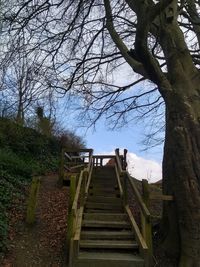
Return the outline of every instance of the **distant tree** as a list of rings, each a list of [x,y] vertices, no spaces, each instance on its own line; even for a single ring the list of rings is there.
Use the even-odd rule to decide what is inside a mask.
[[[53,128],[54,122],[50,119],[52,118],[44,116],[44,109],[41,107],[37,107],[36,111],[37,115],[38,123],[37,122],[38,129],[42,134],[48,136],[46,137],[51,137],[53,134]]]
[[[65,80],[65,90],[83,97],[82,103],[92,123],[104,114],[114,125],[127,123],[133,119],[133,110],[139,111],[140,115],[145,116],[154,111],[163,113],[163,102],[166,108],[165,117],[165,140],[163,164],[163,187],[164,193],[174,195],[174,203],[165,203],[163,216],[166,234],[165,247],[172,253],[180,254],[180,267],[195,267],[200,266],[200,145],[200,76],[199,72],[200,30],[200,19],[199,14],[200,2],[196,0],[163,0],[159,1],[147,0],[88,0],[48,1],[44,0],[28,1],[13,0],[16,8],[10,13],[9,6],[5,13],[6,23],[10,25],[10,30],[16,41],[24,33],[28,36],[30,49],[40,50],[43,62],[47,64],[52,62],[52,67],[60,78]],[[129,78],[126,84],[119,81],[124,71],[129,73]],[[64,86],[56,86],[56,90],[63,90]]]

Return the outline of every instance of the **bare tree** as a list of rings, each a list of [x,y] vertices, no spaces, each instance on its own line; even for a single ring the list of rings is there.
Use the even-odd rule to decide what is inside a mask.
[[[128,122],[132,119],[133,110],[138,110],[143,117],[154,111],[163,112],[162,104],[165,103],[166,111],[165,119],[166,129],[163,165],[163,189],[165,194],[174,194],[175,202],[164,206],[164,223],[166,231],[165,246],[172,253],[178,253],[180,257],[180,266],[194,267],[199,266],[200,258],[200,141],[200,76],[199,72],[200,30],[200,20],[199,16],[200,2],[196,0],[163,0],[159,1],[147,0],[142,1],[136,0],[66,0],[18,1],[14,0],[15,6],[12,13],[8,8],[4,15],[12,33],[11,43],[17,40],[23,33],[29,40],[30,54],[33,49],[40,51],[42,62],[53,69],[59,79],[64,80],[65,86],[55,86],[56,90],[63,92],[63,89],[73,94],[82,96],[84,108],[89,111],[88,116],[92,121],[96,120],[104,113],[114,124]],[[120,82],[123,71],[129,74],[128,84]]]

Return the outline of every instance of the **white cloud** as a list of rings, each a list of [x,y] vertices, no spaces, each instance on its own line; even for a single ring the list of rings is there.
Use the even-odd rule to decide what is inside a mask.
[[[138,180],[147,179],[150,181],[148,182],[155,182],[161,179],[162,179],[162,168],[161,164],[155,161],[156,160],[151,160],[140,157],[133,153],[128,153],[127,160],[128,166],[128,170],[130,174]]]
[[[161,179],[162,179],[162,167],[160,163],[154,160],[145,159],[145,158],[137,156],[137,155],[131,152],[130,151],[127,155],[128,170],[131,176],[132,176],[139,180],[146,179],[150,182],[155,182]],[[97,154],[109,155],[113,155],[116,153],[113,151],[109,152],[103,152]],[[119,154],[122,154],[122,150],[120,150],[121,153]],[[106,164],[106,161],[104,161],[104,164]]]

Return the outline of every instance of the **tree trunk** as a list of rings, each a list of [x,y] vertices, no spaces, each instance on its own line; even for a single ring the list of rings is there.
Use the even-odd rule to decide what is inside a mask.
[[[23,105],[21,102],[18,107],[16,119],[16,122],[21,125],[24,125],[24,114]]]
[[[166,234],[166,238],[164,242],[165,248],[173,254],[181,253],[179,263],[179,267],[200,267],[200,90],[199,88],[200,80],[198,76],[193,82],[193,78],[188,84],[188,76],[186,81],[183,76],[183,80],[172,87],[174,89],[165,97],[166,107],[166,137],[164,150],[163,169],[163,189],[165,194],[173,194],[176,200],[171,203],[165,203],[164,208],[164,216],[163,216]]]

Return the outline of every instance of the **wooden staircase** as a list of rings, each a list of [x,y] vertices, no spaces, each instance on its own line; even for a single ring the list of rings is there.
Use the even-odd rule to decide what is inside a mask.
[[[79,178],[71,211],[71,219],[72,225],[71,230],[69,263],[69,267],[139,267],[146,267],[150,266],[149,248],[136,223],[127,203],[126,194],[124,189],[123,178],[125,171],[122,170],[122,163],[118,153],[117,156],[115,166],[102,165],[102,160],[100,166],[94,163],[94,158],[92,155],[88,164],[89,170],[83,169]],[[120,167],[122,176],[120,175]]]

